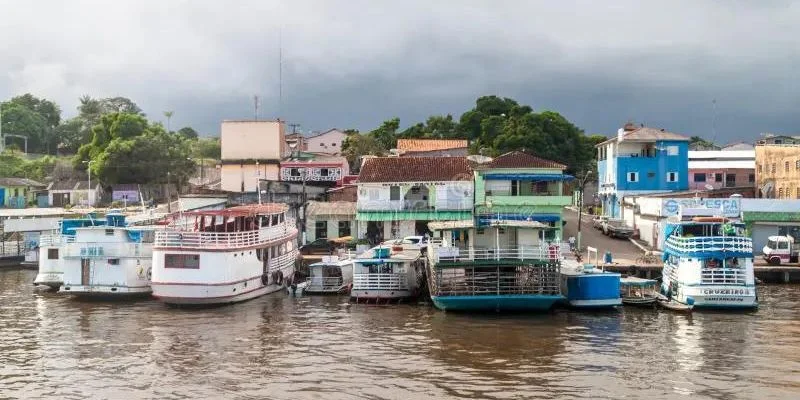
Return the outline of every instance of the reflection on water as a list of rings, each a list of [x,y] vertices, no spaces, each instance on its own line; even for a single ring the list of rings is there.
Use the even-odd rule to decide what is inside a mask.
[[[365,306],[351,304],[343,297],[311,297],[295,299],[276,294],[233,306],[196,310],[173,309],[151,300],[112,303],[78,301],[45,293],[34,293],[31,284],[35,271],[0,270],[0,397],[121,398],[290,398],[294,399],[541,398],[636,398],[663,399],[689,395],[693,398],[797,398],[800,394],[800,288],[791,286],[764,286],[760,293],[762,308],[752,313],[696,313],[692,316],[636,308],[605,312],[555,312],[539,315],[470,315],[439,312],[426,305]]]

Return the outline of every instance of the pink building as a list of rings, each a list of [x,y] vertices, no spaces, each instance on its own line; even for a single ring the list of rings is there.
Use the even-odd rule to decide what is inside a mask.
[[[753,187],[755,183],[755,150],[722,150],[718,151],[689,151],[688,157],[689,185],[689,190],[701,190],[737,187]]]

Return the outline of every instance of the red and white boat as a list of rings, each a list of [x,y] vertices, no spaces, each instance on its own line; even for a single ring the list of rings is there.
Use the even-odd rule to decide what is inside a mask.
[[[152,279],[153,296],[167,304],[200,305],[223,304],[247,300],[283,289],[292,282],[297,251],[296,241],[297,231],[294,219],[288,216],[288,206],[284,204],[264,204],[260,205],[239,206],[221,210],[188,212],[178,215],[167,230],[156,232],[153,250]]]

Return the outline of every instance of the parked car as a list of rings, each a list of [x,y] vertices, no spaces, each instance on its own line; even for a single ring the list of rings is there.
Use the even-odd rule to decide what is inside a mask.
[[[625,221],[618,219],[608,219],[603,225],[603,233],[608,236],[616,238],[621,238],[626,239],[632,237],[634,230],[630,227],[625,224]]]
[[[606,216],[599,215],[592,219],[592,225],[595,229],[602,230],[603,228],[604,223],[608,220],[608,216]]]
[[[324,255],[326,256],[335,253],[337,248],[342,247],[330,239],[318,239],[310,243],[300,246],[300,254],[305,256],[312,255]]]

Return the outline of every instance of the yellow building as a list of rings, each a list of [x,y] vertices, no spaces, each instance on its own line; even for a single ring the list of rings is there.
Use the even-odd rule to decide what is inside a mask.
[[[756,156],[756,172],[757,196],[763,198],[800,199],[800,144],[759,144],[755,146]]]
[[[282,158],[288,154],[288,147],[286,143],[284,121],[263,120],[251,121],[223,121],[221,128],[221,190],[236,192],[256,192],[258,179],[279,180],[279,164]]]

